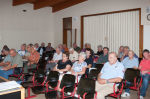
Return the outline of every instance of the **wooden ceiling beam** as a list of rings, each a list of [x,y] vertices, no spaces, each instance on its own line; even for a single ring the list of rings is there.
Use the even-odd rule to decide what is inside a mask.
[[[45,0],[44,2],[44,0],[40,2],[35,2],[34,5],[34,10],[35,10],[45,7],[52,6],[59,3],[66,1],[67,0]]]
[[[67,0],[69,1],[58,4],[54,6],[53,5],[52,11],[55,12],[56,12],[69,7],[83,2],[88,0]]]
[[[13,0],[13,6],[15,6],[23,4],[35,2],[37,0]]]

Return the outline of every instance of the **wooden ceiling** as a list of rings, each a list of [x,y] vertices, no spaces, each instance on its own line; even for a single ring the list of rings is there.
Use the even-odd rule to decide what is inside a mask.
[[[72,6],[83,2],[88,0],[13,0],[13,6],[15,6],[28,3],[32,3],[34,7],[34,11],[35,10],[46,7],[52,7],[52,12],[56,12],[64,9]]]

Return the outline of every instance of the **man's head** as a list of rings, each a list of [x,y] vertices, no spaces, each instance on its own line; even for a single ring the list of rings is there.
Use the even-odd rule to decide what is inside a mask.
[[[35,43],[34,47],[37,48],[39,47],[39,44],[37,43]]]
[[[103,50],[104,55],[107,55],[109,51],[109,48],[108,47],[104,47]]]
[[[77,44],[75,43],[73,43],[73,48],[76,48],[77,46]]]
[[[98,51],[102,51],[103,48],[102,45],[98,45],[97,49],[98,47]]]
[[[85,52],[87,57],[91,56],[92,52],[90,48],[86,48],[86,51]]]
[[[3,51],[4,55],[8,56],[6,55],[8,55],[10,50],[8,49],[10,48],[4,48]]]
[[[17,54],[16,50],[15,49],[11,49],[9,53],[11,57],[15,57]]]
[[[110,52],[112,53],[109,53],[108,59],[110,64],[111,64],[111,65],[116,63],[117,61],[117,54],[114,52]]]
[[[149,59],[149,50],[145,49],[143,52],[143,56],[145,59]]]
[[[123,52],[124,48],[124,46],[120,46],[119,51],[122,52]]]
[[[24,51],[26,50],[26,44],[22,44],[21,46],[21,50]]]
[[[41,44],[41,47],[45,47],[45,43],[43,41]]]
[[[48,47],[51,47],[51,43],[48,43]]]

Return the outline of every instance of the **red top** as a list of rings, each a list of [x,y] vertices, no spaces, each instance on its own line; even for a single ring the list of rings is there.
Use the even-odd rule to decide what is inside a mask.
[[[143,59],[140,64],[141,68],[141,71],[150,70],[150,60]],[[150,74],[150,72],[147,73]]]

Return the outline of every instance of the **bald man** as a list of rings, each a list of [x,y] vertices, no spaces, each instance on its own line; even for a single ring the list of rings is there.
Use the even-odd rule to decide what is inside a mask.
[[[105,99],[105,96],[111,93],[113,93],[113,84],[117,82],[121,82],[122,78],[123,80],[124,72],[124,67],[122,63],[118,62],[117,58],[117,54],[113,52],[111,52],[108,57],[108,62],[104,64],[104,66],[98,76],[98,79],[96,83],[96,90],[98,93],[97,99]]]
[[[0,76],[4,77],[4,78],[8,79],[9,75],[13,74],[13,70],[17,67],[23,67],[23,63],[22,58],[16,51],[15,49],[11,49],[9,53],[11,57],[11,61],[10,64],[9,64],[1,69],[0,72]]]

